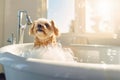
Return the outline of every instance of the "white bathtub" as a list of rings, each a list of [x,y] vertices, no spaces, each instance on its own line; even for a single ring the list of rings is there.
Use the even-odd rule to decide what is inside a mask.
[[[27,47],[27,48],[32,46],[34,44],[28,43],[24,43],[26,44],[21,44],[13,45],[6,46],[2,48],[0,48],[0,64],[2,64],[4,68],[5,74],[7,80],[120,80],[120,65],[114,64],[99,64],[99,61],[92,63],[92,61],[88,63],[85,63],[88,61],[84,61],[80,63],[66,62],[52,61],[36,59],[28,58],[21,57],[16,54],[18,54],[20,53],[12,54],[11,51],[6,50],[10,48],[12,49],[10,50],[16,50],[16,46],[19,46],[19,49],[21,49]],[[118,47],[116,47],[114,48],[109,46],[109,47],[97,46],[90,46],[72,45],[71,48],[77,52],[78,55],[80,50],[85,49],[91,50],[95,49],[96,50],[103,47],[103,51],[107,50],[108,49],[118,49]],[[22,46],[24,45],[24,47]],[[84,52],[83,50],[82,52]],[[85,52],[84,54],[86,54]],[[79,56],[78,58],[80,58]]]

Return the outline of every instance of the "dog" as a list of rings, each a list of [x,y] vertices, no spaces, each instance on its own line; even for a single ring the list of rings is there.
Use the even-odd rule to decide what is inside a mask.
[[[56,37],[58,37],[60,35],[59,30],[56,26],[54,21],[52,20],[50,20],[50,21],[44,18],[40,18],[36,20],[32,23],[32,24],[31,28],[29,30],[29,34],[34,36],[34,47],[37,47],[51,45],[56,45]]]
[[[34,36],[34,46],[30,52],[28,51],[30,50],[26,51],[28,52],[22,53],[23,56],[42,59],[48,60],[59,61],[70,61],[74,62],[74,58],[72,54],[70,54],[72,53],[66,50],[67,49],[62,48],[57,41],[57,37],[61,36],[60,35],[60,32],[56,25],[55,26],[55,22],[53,20],[49,20],[44,18],[40,18],[36,20],[32,23],[32,25],[29,30],[29,34]],[[31,53],[32,54],[25,54],[27,53]]]

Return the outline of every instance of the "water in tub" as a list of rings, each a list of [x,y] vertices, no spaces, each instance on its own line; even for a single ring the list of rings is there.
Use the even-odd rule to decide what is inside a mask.
[[[6,50],[13,54],[23,57],[29,58],[33,58],[42,59],[56,61],[64,61],[71,62],[75,62],[72,50],[69,48],[63,48],[61,44],[57,44],[56,46],[48,45],[49,46],[44,46],[35,48],[33,45],[25,46],[23,45],[19,46],[13,45],[14,46],[7,49],[9,50]]]

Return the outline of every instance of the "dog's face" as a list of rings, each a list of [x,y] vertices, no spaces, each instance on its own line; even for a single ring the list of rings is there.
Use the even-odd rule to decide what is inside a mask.
[[[44,40],[54,35],[54,36],[58,36],[59,35],[59,31],[55,25],[54,21],[53,20],[49,21],[46,19],[41,18],[37,20],[33,22],[33,23],[30,29],[29,33],[30,35],[34,35],[34,36],[39,38],[40,40]]]

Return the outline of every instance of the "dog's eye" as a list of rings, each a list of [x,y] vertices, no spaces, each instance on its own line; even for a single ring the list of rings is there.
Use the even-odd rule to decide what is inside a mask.
[[[47,23],[44,24],[46,25],[44,26],[49,27],[49,24]]]

